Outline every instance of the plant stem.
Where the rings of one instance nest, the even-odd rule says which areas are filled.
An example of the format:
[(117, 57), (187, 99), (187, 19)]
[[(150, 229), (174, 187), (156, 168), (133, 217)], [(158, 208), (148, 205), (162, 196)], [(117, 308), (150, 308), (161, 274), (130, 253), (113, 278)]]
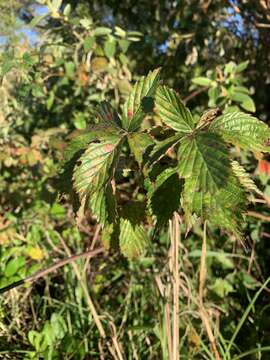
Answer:
[(216, 344), (216, 342), (211, 326), (208, 313), (204, 306), (203, 298), (204, 296), (204, 291), (206, 276), (206, 266), (207, 244), (207, 240), (206, 233), (207, 223), (205, 220), (204, 225), (203, 240), (202, 244), (201, 257), (200, 267), (199, 282), (199, 302), (200, 312), (201, 318), (206, 330), (212, 350), (216, 360), (221, 360)]
[(29, 283), (33, 282), (42, 277), (44, 277), (50, 273), (65, 265), (69, 263), (72, 263), (77, 260), (84, 257), (93, 257), (103, 252), (104, 252), (104, 248), (99, 248), (95, 250), (91, 250), (81, 253), (82, 254), (71, 255), (69, 252), (69, 257), (61, 260), (52, 265), (47, 268), (41, 270), (32, 275), (11, 284), (0, 289), (0, 294), (2, 294), (16, 287)]

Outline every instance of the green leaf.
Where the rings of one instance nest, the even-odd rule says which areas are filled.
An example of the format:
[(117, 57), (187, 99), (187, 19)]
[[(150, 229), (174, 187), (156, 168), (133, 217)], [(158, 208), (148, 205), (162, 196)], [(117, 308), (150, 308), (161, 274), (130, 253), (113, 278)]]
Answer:
[(179, 176), (177, 173), (177, 169), (173, 168), (168, 168), (160, 174), (156, 179), (155, 182), (150, 189), (148, 193), (149, 201), (149, 206), (152, 213), (156, 216), (157, 220), (157, 225), (160, 226), (166, 225), (168, 221), (172, 218), (174, 212), (179, 209), (181, 193), (182, 189), (183, 183), (179, 178)]
[(104, 45), (104, 49), (105, 55), (109, 58), (110, 58), (114, 57), (116, 50), (116, 41), (113, 39), (110, 39), (106, 40), (106, 41)]
[(270, 149), (268, 143), (270, 136), (270, 130), (268, 126), (264, 123), (256, 118), (248, 114), (241, 112), (230, 112), (216, 118), (210, 125), (209, 130), (217, 133), (221, 135), (224, 139), (224, 140), (241, 147), (246, 150), (267, 152)]
[(106, 184), (107, 184), (112, 177), (115, 164), (120, 148), (121, 137), (116, 133), (111, 132), (104, 136), (97, 142), (91, 143), (79, 160), (78, 164), (75, 168), (73, 175), (74, 186), (81, 200), (86, 196), (86, 197), (101, 189)]
[(253, 180), (250, 176), (240, 164), (236, 161), (232, 161), (231, 163), (233, 172), (237, 178), (238, 178), (244, 189), (249, 192), (254, 192), (261, 196), (263, 196), (263, 195), (262, 191), (260, 191)]
[(70, 4), (67, 4), (64, 9), (63, 11), (63, 15), (67, 17), (69, 17), (70, 14), (72, 9)]
[(197, 191), (215, 193), (220, 188), (225, 186), (231, 170), (228, 150), (222, 138), (216, 134), (201, 132), (184, 138), (181, 142), (178, 152), (179, 166), (178, 168), (180, 176), (184, 178), (193, 178), (196, 184)]
[(107, 224), (112, 223), (115, 221), (116, 215), (116, 204), (115, 197), (113, 194), (112, 188), (111, 184), (108, 184), (104, 190), (98, 191), (92, 194), (89, 198), (89, 205), (93, 213), (96, 217), (98, 222), (104, 227)]
[(16, 66), (16, 62), (12, 60), (9, 60), (4, 62), (1, 68), (1, 76), (5, 76), (12, 68)]
[(120, 36), (118, 37), (125, 38), (126, 36), (126, 31), (121, 28), (117, 26), (115, 26), (115, 35)]
[(149, 245), (149, 239), (142, 225), (134, 225), (128, 220), (122, 218), (120, 222), (120, 238), (119, 236), (120, 249), (123, 254), (130, 259), (133, 259), (143, 254)]
[(212, 84), (212, 80), (205, 77), (195, 77), (197, 78), (193, 78), (192, 81), (194, 84), (202, 86), (210, 86)]
[(177, 93), (173, 90), (164, 86), (160, 86), (157, 90), (155, 98), (155, 109), (157, 113), (165, 124), (179, 132), (186, 133), (190, 133), (194, 128), (194, 121), (191, 113), (187, 107), (186, 108)]
[(252, 98), (248, 96), (247, 96), (245, 100), (241, 103), (241, 107), (245, 110), (250, 112), (254, 112), (256, 111), (256, 107), (254, 102)]
[(120, 39), (119, 38), (118, 43), (120, 47), (124, 54), (125, 53), (126, 53), (130, 45), (130, 42), (128, 40), (124, 39)]
[(42, 20), (48, 16), (48, 14), (42, 14), (44, 15), (39, 15), (34, 17), (29, 24), (30, 27), (34, 27), (38, 25)]
[(120, 127), (121, 125), (121, 121), (116, 110), (112, 107), (110, 103), (106, 101), (102, 101), (99, 105), (96, 110), (96, 114), (101, 123), (105, 123), (109, 125)]
[(112, 30), (110, 28), (104, 27), (97, 27), (96, 29), (95, 27), (94, 34), (96, 36), (102, 36), (111, 34)]
[(101, 240), (103, 245), (107, 250), (112, 249), (119, 249), (119, 240), (120, 228), (119, 223), (115, 222), (117, 223), (113, 223), (105, 224), (107, 225), (103, 228), (102, 233)]
[(89, 132), (77, 136), (68, 143), (64, 151), (64, 155), (65, 161), (67, 161), (71, 160), (76, 153), (80, 151), (85, 149), (89, 143), (97, 138), (97, 136), (96, 132), (92, 131), (87, 131)]
[(202, 220), (208, 220), (213, 225), (233, 233), (238, 237), (241, 237), (241, 233), (243, 221), (243, 213), (245, 210), (246, 198), (245, 193), (238, 180), (234, 175), (231, 175), (228, 180), (225, 186), (217, 191), (214, 196), (208, 192), (204, 193), (198, 190), (195, 179), (193, 178), (186, 179), (183, 191), (183, 196), (182, 203), (185, 213), (187, 219), (189, 219), (193, 213), (202, 218)]
[(83, 113), (77, 113), (76, 115), (75, 113), (74, 125), (76, 128), (76, 129), (80, 130), (84, 130), (86, 127), (86, 121), (85, 117)]
[(234, 289), (230, 282), (225, 279), (219, 278), (218, 277), (215, 281), (214, 285), (211, 287), (209, 288), (213, 291), (220, 297), (223, 298), (229, 294), (230, 293), (234, 291)]
[(249, 64), (249, 60), (245, 61), (236, 66), (236, 72), (238, 72), (238, 73), (243, 71), (247, 68)]
[(155, 146), (153, 148), (149, 156), (148, 162), (150, 167), (152, 165), (161, 159), (162, 157), (166, 155), (166, 153), (169, 149), (174, 147), (180, 141), (183, 136), (182, 134), (178, 133), (176, 135), (168, 138), (162, 141), (157, 142)]
[(85, 38), (83, 45), (84, 47), (84, 51), (87, 52), (92, 49), (93, 46), (95, 42), (95, 37), (93, 36), (89, 36)]
[(145, 115), (144, 106), (146, 102), (152, 98), (154, 94), (158, 85), (160, 69), (156, 69), (148, 74), (146, 77), (142, 77), (139, 81), (136, 82), (127, 100), (124, 105), (123, 110), (123, 114), (122, 123), (124, 128), (129, 131), (133, 131), (139, 128), (143, 119)]
[(25, 262), (25, 258), (22, 256), (20, 256), (20, 257), (9, 260), (5, 268), (4, 274), (6, 277), (10, 277), (16, 274), (21, 267), (24, 266)]
[(245, 93), (241, 92), (236, 92), (234, 87), (234, 91), (230, 94), (230, 98), (234, 101), (239, 102), (242, 108), (246, 110), (251, 112), (255, 112), (256, 110), (255, 104), (251, 97)]
[(143, 164), (144, 156), (146, 152), (148, 147), (154, 144), (154, 142), (152, 138), (149, 134), (145, 133), (133, 133), (128, 136), (128, 141), (131, 151), (133, 154), (136, 160), (140, 166)]

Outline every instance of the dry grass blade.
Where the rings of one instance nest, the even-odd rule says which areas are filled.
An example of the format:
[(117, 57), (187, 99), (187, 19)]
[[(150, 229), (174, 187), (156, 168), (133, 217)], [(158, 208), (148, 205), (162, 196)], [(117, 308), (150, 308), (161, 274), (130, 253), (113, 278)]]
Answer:
[(179, 220), (179, 216), (175, 213), (174, 215), (171, 235), (172, 249), (172, 255), (173, 287), (173, 350), (173, 360), (180, 360), (180, 356), (179, 341), (180, 343), (179, 334), (179, 284), (180, 280), (179, 267), (179, 245), (180, 235)]
[(208, 313), (204, 306), (203, 298), (204, 296), (204, 291), (206, 276), (206, 257), (207, 253), (206, 242), (206, 226), (207, 224), (205, 220), (204, 227), (203, 238), (201, 256), (200, 268), (199, 283), (199, 310), (202, 321), (205, 327), (206, 332), (210, 342), (212, 350), (216, 360), (221, 360), (217, 347), (216, 342), (211, 326)]

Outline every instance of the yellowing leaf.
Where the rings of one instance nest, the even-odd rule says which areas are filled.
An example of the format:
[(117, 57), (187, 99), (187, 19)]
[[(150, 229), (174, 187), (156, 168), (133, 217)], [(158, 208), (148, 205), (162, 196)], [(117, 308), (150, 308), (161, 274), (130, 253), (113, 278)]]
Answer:
[(93, 59), (91, 64), (91, 68), (93, 72), (104, 72), (108, 67), (108, 62), (106, 58), (104, 57), (97, 57)]

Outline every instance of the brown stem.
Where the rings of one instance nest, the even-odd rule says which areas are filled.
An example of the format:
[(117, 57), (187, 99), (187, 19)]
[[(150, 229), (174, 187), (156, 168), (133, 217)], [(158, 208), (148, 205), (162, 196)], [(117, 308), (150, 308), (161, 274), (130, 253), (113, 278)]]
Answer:
[(14, 288), (22, 285), (28, 283), (33, 282), (40, 278), (45, 276), (63, 266), (69, 263), (71, 263), (81, 258), (86, 257), (93, 257), (99, 254), (104, 252), (106, 250), (102, 247), (95, 250), (92, 250), (88, 251), (78, 254), (69, 256), (69, 257), (59, 261), (45, 269), (43, 269), (39, 271), (32, 275), (25, 278), (0, 289), (0, 294), (2, 294)]

